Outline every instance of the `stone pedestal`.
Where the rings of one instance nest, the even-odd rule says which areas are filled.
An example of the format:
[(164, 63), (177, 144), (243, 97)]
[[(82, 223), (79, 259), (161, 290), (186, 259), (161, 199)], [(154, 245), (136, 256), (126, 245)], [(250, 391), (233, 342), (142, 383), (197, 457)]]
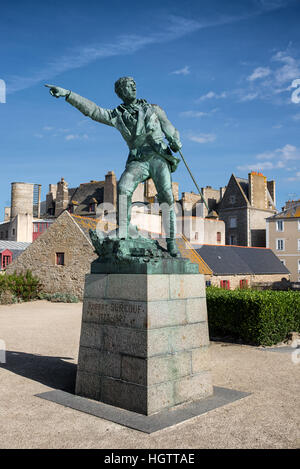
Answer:
[(90, 274), (86, 276), (81, 335), (76, 384), (76, 394), (142, 414), (149, 415), (186, 402), (207, 397), (213, 394), (209, 358), (209, 343), (204, 276), (199, 274), (116, 274)]

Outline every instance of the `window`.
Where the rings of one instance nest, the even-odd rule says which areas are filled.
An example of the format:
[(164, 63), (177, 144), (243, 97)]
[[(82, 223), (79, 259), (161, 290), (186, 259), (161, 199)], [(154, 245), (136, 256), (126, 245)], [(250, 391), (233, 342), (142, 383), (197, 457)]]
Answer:
[(244, 289), (248, 288), (248, 280), (246, 279), (241, 279), (240, 282), (240, 288), (243, 289)]
[(236, 228), (237, 226), (237, 218), (235, 217), (230, 217), (229, 220), (229, 227), (232, 228)]
[(285, 266), (286, 265), (286, 261), (284, 259), (280, 259), (281, 263)]
[(12, 257), (8, 255), (4, 255), (3, 258), (2, 263), (2, 267), (5, 268), (12, 262)]
[(58, 252), (60, 253), (56, 253), (56, 265), (65, 265), (64, 258), (64, 253)]
[(221, 232), (217, 232), (217, 242), (220, 243), (221, 241)]
[(281, 232), (285, 231), (284, 230), (284, 224), (283, 220), (280, 220), (276, 221), (276, 231)]
[(228, 280), (221, 280), (220, 282), (220, 286), (221, 288), (229, 290), (230, 288), (230, 281)]
[(8, 239), (8, 231), (6, 230), (5, 234), (5, 238)]
[(235, 204), (236, 200), (236, 196), (234, 195), (230, 195), (229, 198), (229, 203), (231, 204)]
[(298, 220), (298, 231), (300, 231), (300, 220)]
[(198, 240), (198, 232), (195, 232), (195, 240)]
[(300, 239), (298, 239), (298, 251), (300, 251)]
[(15, 229), (13, 227), (12, 232), (13, 237), (15, 234)]
[(208, 280), (206, 282), (206, 287), (210, 287), (211, 286), (211, 282), (212, 281)]
[(300, 260), (298, 260), (298, 274), (300, 274)]
[(95, 211), (96, 205), (95, 203), (90, 203), (89, 208), (89, 212), (94, 212)]
[(284, 251), (284, 239), (277, 239), (276, 242), (276, 250), (280, 251)]
[(34, 223), (34, 233), (37, 233), (38, 231), (38, 223)]

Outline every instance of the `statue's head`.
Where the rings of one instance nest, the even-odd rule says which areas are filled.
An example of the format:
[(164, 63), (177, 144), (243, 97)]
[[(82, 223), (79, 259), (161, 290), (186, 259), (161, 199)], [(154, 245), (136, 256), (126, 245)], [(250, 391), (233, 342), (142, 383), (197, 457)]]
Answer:
[(133, 78), (131, 77), (120, 77), (115, 83), (115, 91), (118, 96), (126, 103), (130, 103), (136, 99), (136, 84)]

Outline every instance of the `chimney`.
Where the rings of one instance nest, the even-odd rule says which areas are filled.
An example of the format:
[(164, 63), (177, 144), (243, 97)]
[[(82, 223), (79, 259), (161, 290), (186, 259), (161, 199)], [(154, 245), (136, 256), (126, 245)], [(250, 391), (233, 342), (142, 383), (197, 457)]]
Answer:
[(104, 203), (108, 203), (112, 204), (115, 208), (116, 210), (117, 202), (117, 184), (116, 177), (114, 171), (110, 171), (106, 174), (105, 178), (104, 191)]
[(68, 183), (63, 178), (60, 179), (62, 180), (57, 183), (56, 201), (55, 208), (55, 217), (57, 217), (67, 208), (69, 201), (68, 187)]
[(4, 221), (10, 221), (11, 213), (11, 207), (5, 207), (4, 210)]
[(248, 174), (249, 190), (249, 197), (251, 206), (255, 208), (264, 209), (268, 209), (267, 190), (267, 178), (260, 172), (253, 171)]

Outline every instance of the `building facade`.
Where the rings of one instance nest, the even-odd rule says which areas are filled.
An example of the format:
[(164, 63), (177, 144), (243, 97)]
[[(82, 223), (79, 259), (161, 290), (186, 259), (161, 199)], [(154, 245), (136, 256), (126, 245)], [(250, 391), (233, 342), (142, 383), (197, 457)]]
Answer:
[(266, 219), (276, 213), (275, 200), (275, 181), (267, 181), (267, 178), (260, 173), (254, 172), (250, 172), (247, 179), (239, 178), (232, 174), (223, 197), (221, 201), (218, 205), (219, 218), (225, 222), (226, 240), (226, 245), (233, 245), (255, 247), (266, 247)]
[(283, 207), (283, 211), (267, 219), (267, 245), (279, 258), (291, 273), (291, 282), (300, 282), (300, 200), (296, 201), (290, 201)]

